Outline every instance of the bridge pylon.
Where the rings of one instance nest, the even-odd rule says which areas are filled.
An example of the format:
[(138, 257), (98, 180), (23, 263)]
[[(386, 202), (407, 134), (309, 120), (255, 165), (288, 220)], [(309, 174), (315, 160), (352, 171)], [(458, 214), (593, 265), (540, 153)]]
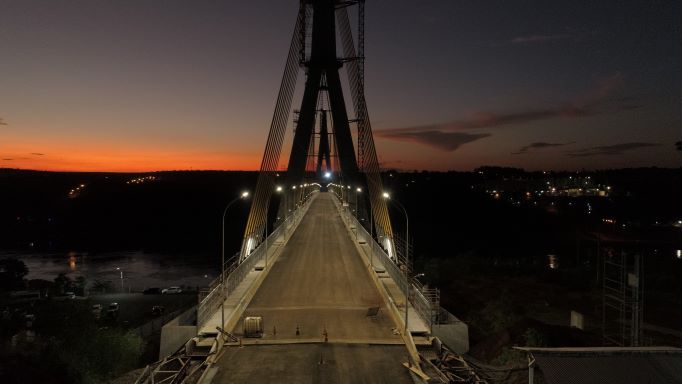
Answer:
[[(386, 202), (382, 197), (383, 189), (380, 170), (364, 96), (364, 1), (318, 0), (301, 0), (298, 14), (276, 106), (244, 235), (240, 258), (242, 262), (267, 237), (268, 219), (277, 209), (269, 210), (275, 189), (284, 193), (277, 217), (283, 222), (291, 210), (317, 186), (332, 182), (368, 192), (356, 201), (369, 203), (375, 235), (391, 257), (395, 255), (392, 230)], [(302, 67), (306, 74), (305, 86), (297, 118), (286, 174), (281, 178), (278, 170), (280, 157), (298, 73)], [(355, 114), (355, 119), (349, 119), (339, 71), (343, 66), (346, 70)], [(352, 32), (347, 7), (358, 5), (357, 49)], [(351, 122), (357, 126), (357, 149), (351, 129)], [(342, 44), (342, 54), (337, 53), (337, 35)], [(317, 157), (315, 153), (315, 137), (319, 138)], [(327, 168), (322, 172), (323, 160)]]

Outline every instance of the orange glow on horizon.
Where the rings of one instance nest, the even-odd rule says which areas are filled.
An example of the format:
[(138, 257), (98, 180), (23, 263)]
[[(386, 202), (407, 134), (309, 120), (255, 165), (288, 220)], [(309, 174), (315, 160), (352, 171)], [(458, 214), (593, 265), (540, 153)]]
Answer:
[[(37, 145), (33, 143), (29, 146), (14, 142), (10, 147), (12, 152), (4, 152), (0, 161), (0, 168), (26, 169), (47, 171), (100, 172), (144, 172), (178, 170), (258, 170), (260, 166), (262, 154), (221, 151), (182, 150), (171, 148), (156, 148), (148, 149), (140, 147), (105, 145), (73, 145), (54, 143), (43, 145)], [(38, 153), (35, 148), (41, 148)]]

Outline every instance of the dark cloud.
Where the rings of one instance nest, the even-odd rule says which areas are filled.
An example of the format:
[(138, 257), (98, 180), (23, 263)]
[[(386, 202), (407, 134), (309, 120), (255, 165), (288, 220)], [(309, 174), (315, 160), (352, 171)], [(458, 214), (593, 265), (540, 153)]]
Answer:
[(567, 153), (568, 156), (577, 157), (582, 157), (604, 155), (610, 156), (623, 154), (623, 153), (643, 148), (659, 146), (661, 145), (657, 143), (637, 142), (632, 142), (628, 143), (605, 146), (601, 146), (583, 149), (570, 152)]
[(510, 125), (515, 125), (557, 118), (578, 118), (625, 110), (629, 110), (642, 107), (632, 104), (632, 98), (626, 98), (627, 104), (609, 97), (615, 89), (623, 85), (623, 76), (618, 72), (602, 79), (584, 93), (576, 97), (574, 101), (546, 108), (531, 108), (508, 112), (476, 112), (469, 118), (450, 122), (399, 128), (384, 129), (374, 131), (377, 136), (391, 139), (417, 142), (445, 150), (453, 150), (457, 148), (460, 139), (469, 138), (475, 135), (445, 137), (437, 134), (452, 133), (457, 131), (487, 128), (493, 128)]
[(401, 141), (412, 142), (421, 144), (445, 151), (453, 151), (457, 149), (462, 145), (468, 143), (491, 136), (492, 135), (486, 133), (480, 134), (472, 134), (460, 132), (444, 132), (438, 129), (424, 131), (418, 130), (411, 132), (407, 131), (395, 132), (378, 131), (377, 136), (384, 138)]
[(518, 36), (511, 39), (510, 42), (513, 44), (527, 45), (534, 44), (540, 44), (549, 42), (553, 41), (570, 39), (573, 37), (568, 34), (556, 34), (552, 35), (538, 35)]
[(6, 161), (11, 161), (15, 159), (11, 158), (4, 158), (1, 160)]
[(538, 142), (534, 142), (521, 148), (516, 152), (512, 152), (512, 154), (524, 154), (530, 151), (538, 150), (546, 148), (557, 147), (569, 145), (575, 142), (559, 143)]
[(476, 112), (470, 118), (446, 123), (380, 130), (381, 132), (388, 133), (423, 131), (453, 131), (495, 127), (526, 123), (560, 117), (569, 118), (583, 117), (621, 110), (629, 110), (640, 106), (632, 105), (632, 99), (628, 98), (627, 106), (617, 101), (615, 105), (605, 100), (613, 91), (624, 83), (620, 72), (599, 80), (595, 86), (577, 97), (575, 101), (547, 108), (536, 108), (507, 112)]
[(35, 153), (31, 153), (31, 155), (39, 156), (43, 156), (45, 155), (44, 153), (40, 153), (34, 152)]
[(679, 141), (675, 144), (677, 148), (677, 150), (681, 150), (682, 152), (682, 141)]
[(3, 118), (0, 118), (0, 125), (8, 125), (4, 120)]
[(562, 116), (567, 117), (573, 117), (588, 116), (594, 114), (594, 112), (584, 108), (567, 105), (559, 107), (546, 109), (535, 109), (504, 113), (482, 112), (475, 113), (472, 117), (468, 119), (439, 124), (435, 124), (400, 128), (388, 129), (377, 131), (377, 133), (390, 134), (405, 132), (425, 131), (454, 131), (474, 129), (499, 127), (500, 126), (525, 123)]

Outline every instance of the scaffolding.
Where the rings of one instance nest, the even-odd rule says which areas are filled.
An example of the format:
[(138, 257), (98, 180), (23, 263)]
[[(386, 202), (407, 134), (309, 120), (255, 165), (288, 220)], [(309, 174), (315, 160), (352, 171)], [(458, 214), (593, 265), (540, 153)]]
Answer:
[(641, 280), (642, 270), (642, 259), (638, 253), (629, 254), (625, 251), (606, 248), (604, 253), (603, 262), (602, 327), (604, 345), (612, 345), (624, 347), (636, 347), (641, 345), (641, 326), (643, 319), (643, 296)]

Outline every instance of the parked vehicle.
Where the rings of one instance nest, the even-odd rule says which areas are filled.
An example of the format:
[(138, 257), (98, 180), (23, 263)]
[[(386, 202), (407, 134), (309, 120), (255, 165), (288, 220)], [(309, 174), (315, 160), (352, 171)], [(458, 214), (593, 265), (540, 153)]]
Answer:
[(119, 313), (119, 304), (117, 303), (110, 303), (108, 307), (107, 308), (107, 316), (110, 318), (117, 318)]
[(100, 304), (94, 304), (92, 307), (92, 313), (96, 319), (99, 319), (101, 316), (102, 309), (102, 305)]
[(165, 308), (164, 306), (156, 305), (152, 307), (152, 314), (156, 316), (159, 316), (165, 313)]
[(33, 314), (26, 314), (24, 317), (26, 324), (26, 328), (30, 329), (35, 321), (35, 315)]
[(156, 288), (148, 288), (143, 291), (143, 294), (161, 294), (161, 290), (162, 289), (154, 287)]
[(173, 286), (162, 290), (161, 293), (164, 294), (177, 294), (182, 292), (182, 290), (180, 287), (176, 286)]

